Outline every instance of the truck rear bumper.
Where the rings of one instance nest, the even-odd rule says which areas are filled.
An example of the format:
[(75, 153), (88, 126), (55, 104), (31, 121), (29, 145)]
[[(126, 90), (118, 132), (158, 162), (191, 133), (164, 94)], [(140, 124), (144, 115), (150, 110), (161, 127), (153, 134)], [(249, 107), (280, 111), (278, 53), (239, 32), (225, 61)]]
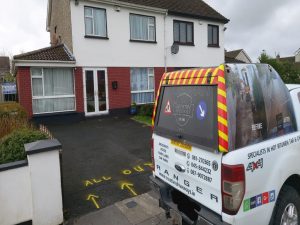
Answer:
[(201, 208), (199, 211), (194, 210), (198, 214), (198, 218), (196, 222), (192, 220), (186, 215), (180, 211), (179, 211), (177, 206), (178, 205), (173, 202), (170, 192), (174, 189), (172, 187), (159, 179), (160, 178), (155, 178), (154, 176), (150, 176), (150, 180), (152, 184), (152, 188), (156, 194), (159, 201), (160, 207), (166, 210), (166, 213), (169, 214), (171, 209), (177, 211), (185, 222), (191, 225), (230, 225), (227, 223), (222, 221), (222, 217), (209, 209), (199, 204)]

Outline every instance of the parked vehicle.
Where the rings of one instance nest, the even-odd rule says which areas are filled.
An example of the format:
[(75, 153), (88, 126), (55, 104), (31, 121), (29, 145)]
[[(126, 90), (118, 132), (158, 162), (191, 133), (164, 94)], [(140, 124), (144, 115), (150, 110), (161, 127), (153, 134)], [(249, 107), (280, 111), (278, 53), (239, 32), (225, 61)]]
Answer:
[(264, 64), (227, 64), (214, 68), (202, 68), (170, 72), (163, 75), (154, 110), (153, 121), (153, 140), (152, 155), (154, 167), (152, 181), (154, 190), (159, 194), (160, 206), (165, 209), (168, 215), (172, 215), (177, 221), (189, 224), (232, 224), (237, 225), (300, 224), (300, 131), (300, 85), (285, 85), (278, 74), (271, 66)]

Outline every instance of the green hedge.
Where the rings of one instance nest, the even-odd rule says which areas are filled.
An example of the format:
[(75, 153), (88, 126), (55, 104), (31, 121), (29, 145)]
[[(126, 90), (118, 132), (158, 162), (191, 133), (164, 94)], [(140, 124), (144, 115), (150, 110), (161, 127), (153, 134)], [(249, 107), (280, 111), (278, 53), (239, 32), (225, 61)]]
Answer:
[(144, 104), (146, 105), (142, 105), (138, 106), (138, 115), (140, 115), (152, 117), (153, 112), (154, 104)]
[(0, 140), (0, 164), (17, 161), (22, 160), (24, 160), (26, 157), (25, 151), (24, 144), (32, 142), (39, 140), (47, 139), (47, 135), (43, 133), (38, 130), (35, 130), (31, 128), (23, 128), (14, 131)]
[(13, 130), (22, 128), (27, 127), (28, 127), (28, 123), (27, 114), (24, 108), (17, 103), (15, 102), (8, 102), (4, 103), (0, 103), (0, 138), (1, 138), (11, 133)]

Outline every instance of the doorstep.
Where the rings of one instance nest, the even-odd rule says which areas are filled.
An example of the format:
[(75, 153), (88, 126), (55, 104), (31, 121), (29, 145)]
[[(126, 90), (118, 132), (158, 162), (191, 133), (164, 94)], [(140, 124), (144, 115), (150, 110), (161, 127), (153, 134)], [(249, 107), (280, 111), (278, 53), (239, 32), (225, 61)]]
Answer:
[(100, 210), (80, 217), (66, 222), (66, 225), (124, 225), (170, 225), (172, 224), (170, 219), (166, 219), (164, 210), (160, 209), (158, 205), (158, 200), (154, 198), (152, 192), (149, 192), (144, 194), (118, 202), (112, 205)]

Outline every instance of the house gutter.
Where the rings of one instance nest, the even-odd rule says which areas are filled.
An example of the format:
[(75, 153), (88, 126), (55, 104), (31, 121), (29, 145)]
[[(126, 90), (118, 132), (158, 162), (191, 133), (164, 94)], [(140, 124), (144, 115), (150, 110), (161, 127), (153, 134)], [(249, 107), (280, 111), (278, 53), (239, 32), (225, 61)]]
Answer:
[(123, 2), (116, 0), (81, 0), (87, 2), (101, 3), (109, 5), (118, 6), (129, 8), (133, 9), (146, 11), (158, 13), (163, 14), (167, 13), (168, 10), (167, 9), (163, 9), (159, 8), (146, 6), (135, 4)]
[(61, 61), (43, 60), (13, 60), (12, 62), (14, 66), (12, 67), (25, 67), (32, 66), (49, 67), (75, 67), (76, 61)]

